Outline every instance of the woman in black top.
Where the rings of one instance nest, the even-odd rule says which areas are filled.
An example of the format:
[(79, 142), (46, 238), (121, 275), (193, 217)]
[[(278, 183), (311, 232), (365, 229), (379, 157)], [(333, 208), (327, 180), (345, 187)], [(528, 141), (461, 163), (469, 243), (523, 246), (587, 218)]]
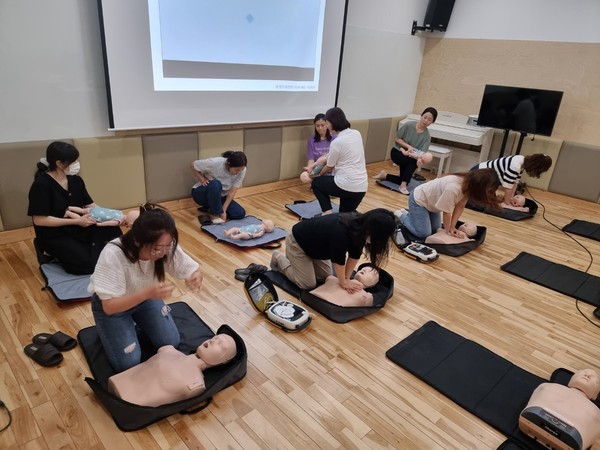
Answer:
[(47, 147), (46, 156), (37, 165), (37, 170), (29, 194), (28, 215), (32, 217), (36, 237), (34, 243), (39, 253), (45, 253), (58, 260), (66, 271), (73, 274), (92, 274), (98, 257), (106, 242), (122, 234), (120, 227), (97, 227), (94, 220), (88, 214), (77, 218), (64, 218), (68, 206), (87, 208), (96, 206), (87, 191), (84, 182), (77, 174), (79, 170), (79, 152), (73, 145), (62, 142), (53, 142)]
[(356, 292), (364, 287), (361, 283), (350, 278), (363, 252), (374, 267), (379, 268), (388, 257), (391, 237), (396, 229), (395, 215), (389, 210), (379, 208), (363, 213), (343, 213), (326, 215), (302, 221), (293, 226), (292, 231), (286, 238), (286, 255), (276, 250), (272, 255), (271, 268), (280, 272), (302, 289), (308, 290), (316, 287), (319, 281), (324, 281), (332, 272), (332, 262), (335, 266), (335, 271), (341, 287), (350, 293)]

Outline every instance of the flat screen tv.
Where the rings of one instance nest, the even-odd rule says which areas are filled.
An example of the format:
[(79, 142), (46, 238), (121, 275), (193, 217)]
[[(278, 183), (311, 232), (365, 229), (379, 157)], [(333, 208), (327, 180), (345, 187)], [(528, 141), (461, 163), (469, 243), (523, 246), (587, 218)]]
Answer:
[(551, 136), (563, 95), (563, 91), (546, 90), (508, 86), (486, 85), (483, 96), (477, 121), (477, 125), (481, 126), (515, 131), (523, 133)]

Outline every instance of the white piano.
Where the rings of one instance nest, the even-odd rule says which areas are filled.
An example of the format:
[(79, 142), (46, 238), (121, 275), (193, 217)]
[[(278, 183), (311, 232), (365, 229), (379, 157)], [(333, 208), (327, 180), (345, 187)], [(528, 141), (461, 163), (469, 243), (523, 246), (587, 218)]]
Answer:
[[(455, 172), (467, 171), (472, 167), (479, 162), (488, 160), (491, 145), (494, 132), (492, 128), (481, 127), (474, 125), (467, 125), (469, 117), (461, 114), (443, 111), (439, 111), (436, 122), (430, 125), (428, 129), (433, 141), (437, 139), (444, 141), (435, 144), (451, 148), (453, 153), (449, 172)], [(419, 114), (411, 114), (398, 123), (400, 126), (410, 120), (417, 121), (421, 118)], [(464, 144), (462, 145), (452, 146), (453, 143)]]

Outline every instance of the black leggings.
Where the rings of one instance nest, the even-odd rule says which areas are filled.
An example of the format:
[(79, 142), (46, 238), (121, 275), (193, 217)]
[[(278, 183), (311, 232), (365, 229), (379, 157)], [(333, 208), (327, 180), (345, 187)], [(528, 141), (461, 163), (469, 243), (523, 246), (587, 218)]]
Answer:
[(417, 160), (408, 156), (403, 155), (400, 151), (395, 148), (392, 148), (391, 153), (391, 158), (394, 163), (398, 165), (399, 169), (399, 176), (387, 174), (386, 180), (400, 185), (402, 182), (409, 183), (411, 179), (413, 174), (417, 168)]
[(58, 260), (62, 267), (69, 273), (79, 275), (92, 274), (100, 254), (106, 243), (122, 234), (120, 227), (116, 226), (110, 226), (100, 227), (92, 225), (75, 236), (69, 235), (57, 236), (50, 239), (37, 239), (37, 243), (42, 250)]
[(340, 199), (340, 203), (339, 212), (350, 212), (355, 211), (360, 204), (366, 193), (367, 192), (349, 192), (338, 187), (335, 183), (333, 176), (320, 176), (312, 180), (312, 189), (320, 205), (322, 212), (327, 211), (332, 209), (332, 206), (330, 196), (337, 197)]

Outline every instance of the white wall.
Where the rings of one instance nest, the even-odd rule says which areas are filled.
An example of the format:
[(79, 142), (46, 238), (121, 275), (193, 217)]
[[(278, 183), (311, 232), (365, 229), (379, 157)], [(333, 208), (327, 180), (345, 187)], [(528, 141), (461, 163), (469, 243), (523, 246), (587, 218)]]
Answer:
[[(96, 0), (0, 0), (0, 99), (0, 142), (8, 142), (108, 135), (107, 105)], [(420, 70), (426, 33), (410, 36), (413, 19), (422, 25), (427, 5), (426, 0), (349, 0), (346, 45), (342, 70), (339, 104), (351, 118), (372, 118), (402, 115), (412, 111)], [(600, 42), (600, 0), (457, 0), (445, 37), (472, 39), (516, 39), (585, 42)]]
[(108, 134), (108, 114), (96, 0), (62, 0), (0, 0), (0, 120), (0, 142), (11, 142), (78, 137), (102, 136)]
[(428, 3), (420, 0), (379, 0), (372, 2), (364, 0), (349, 0), (346, 34), (346, 42), (344, 51), (338, 103), (349, 118), (360, 119), (406, 115), (412, 112), (417, 88), (425, 40), (411, 35), (412, 21), (423, 17)]
[(456, 0), (445, 38), (521, 40), (596, 43), (600, 42), (600, 1), (594, 0)]

